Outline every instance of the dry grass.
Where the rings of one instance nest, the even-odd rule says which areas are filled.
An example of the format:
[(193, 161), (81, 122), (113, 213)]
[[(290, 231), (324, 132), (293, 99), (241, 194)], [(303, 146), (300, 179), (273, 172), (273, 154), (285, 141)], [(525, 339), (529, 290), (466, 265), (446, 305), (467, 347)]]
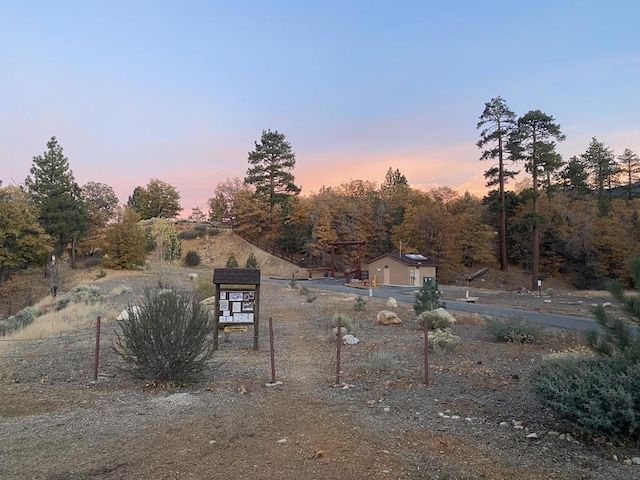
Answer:
[(54, 337), (64, 333), (76, 330), (83, 327), (94, 325), (98, 316), (106, 318), (108, 313), (106, 307), (100, 303), (90, 304), (79, 303), (70, 305), (62, 310), (55, 310), (55, 302), (50, 296), (38, 302), (37, 306), (42, 311), (47, 312), (34, 319), (33, 323), (6, 336), (0, 344), (0, 351), (16, 345), (16, 343), (31, 339), (44, 339)]

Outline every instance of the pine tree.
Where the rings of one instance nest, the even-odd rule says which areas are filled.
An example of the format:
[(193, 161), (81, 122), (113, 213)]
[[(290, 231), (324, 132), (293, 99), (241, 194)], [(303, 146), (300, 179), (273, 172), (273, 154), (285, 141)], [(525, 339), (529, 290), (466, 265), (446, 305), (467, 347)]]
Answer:
[(499, 213), (500, 263), (502, 271), (508, 271), (506, 231), (506, 225), (505, 184), (508, 179), (514, 177), (518, 172), (507, 170), (505, 166), (505, 158), (507, 139), (516, 126), (516, 117), (514, 112), (508, 108), (503, 98), (497, 97), (486, 103), (484, 110), (477, 125), (477, 129), (481, 128), (480, 139), (476, 144), (478, 148), (484, 148), (490, 144), (490, 148), (483, 151), (481, 160), (493, 160), (498, 159), (498, 165), (491, 167), (484, 175), (489, 180), (487, 186), (499, 185)]
[(287, 205), (291, 197), (299, 194), (302, 189), (294, 184), (295, 177), (291, 172), (295, 166), (296, 159), (290, 143), (286, 141), (285, 135), (274, 131), (267, 130), (262, 132), (261, 141), (255, 143), (255, 150), (249, 153), (248, 160), (250, 165), (244, 182), (255, 187), (255, 196), (263, 200), (269, 212), (269, 222), (272, 227), (274, 220), (274, 208), (279, 205), (281, 212), (287, 213)]
[[(632, 362), (640, 362), (640, 336), (637, 329), (640, 325), (640, 303), (638, 295), (626, 293), (620, 281), (612, 281), (607, 283), (607, 289), (614, 299), (620, 302), (625, 319), (610, 314), (601, 306), (594, 307), (592, 311), (598, 324), (602, 327), (602, 333), (592, 329), (587, 338), (587, 343), (592, 350), (599, 354), (608, 356), (620, 355)], [(640, 291), (640, 256), (631, 257), (627, 265), (635, 286), (636, 292)], [(631, 325), (637, 325), (635, 330)]]
[(80, 188), (75, 181), (67, 159), (64, 155), (63, 150), (54, 135), (47, 144), (47, 151), (42, 155), (34, 157), (30, 173), (25, 182), (26, 187), (34, 203), (38, 209), (38, 220), (46, 233), (57, 239), (56, 251), (59, 255), (71, 241), (72, 245), (72, 267), (75, 268), (75, 245), (78, 238), (86, 232), (88, 215), (82, 197)]
[(539, 273), (539, 226), (543, 220), (539, 213), (538, 201), (541, 178), (546, 175), (547, 179), (562, 166), (562, 159), (555, 151), (555, 141), (562, 141), (566, 138), (561, 132), (559, 125), (555, 123), (553, 117), (537, 110), (529, 112), (518, 119), (517, 128), (510, 134), (508, 149), (513, 160), (524, 162), (525, 168), (532, 176), (532, 211), (530, 216), (532, 225), (532, 257), (531, 261), (532, 285), (532, 290), (537, 289)]

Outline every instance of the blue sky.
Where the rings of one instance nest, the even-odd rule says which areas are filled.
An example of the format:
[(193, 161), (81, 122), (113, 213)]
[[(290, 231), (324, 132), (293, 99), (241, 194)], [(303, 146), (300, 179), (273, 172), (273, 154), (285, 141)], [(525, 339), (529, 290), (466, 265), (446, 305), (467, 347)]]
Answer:
[(593, 135), (620, 154), (628, 147), (640, 154), (640, 2), (630, 1), (425, 1), (144, 1), (0, 1), (0, 180), (20, 184), (28, 174), (33, 156), (43, 153), (48, 138), (57, 135), (79, 184), (95, 181), (112, 185), (123, 202), (137, 185), (146, 185), (152, 177), (171, 183), (179, 190), (187, 214), (194, 205), (204, 209), (218, 182), (246, 175), (248, 154), (264, 128), (284, 132), (296, 153), (295, 181), (307, 194), (357, 178), (381, 183), (388, 168), (398, 168), (415, 188), (442, 186), (483, 194), (483, 173), (490, 165), (479, 160), (477, 121), (486, 101), (501, 95), (518, 115), (537, 109), (554, 116), (568, 138), (558, 148), (565, 158), (584, 152)]

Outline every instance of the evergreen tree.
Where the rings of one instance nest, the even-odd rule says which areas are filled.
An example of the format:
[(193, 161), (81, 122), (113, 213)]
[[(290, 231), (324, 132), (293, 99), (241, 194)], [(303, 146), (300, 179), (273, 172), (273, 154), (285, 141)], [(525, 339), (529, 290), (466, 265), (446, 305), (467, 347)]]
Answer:
[(258, 264), (257, 260), (253, 252), (251, 252), (248, 257), (246, 261), (245, 267), (248, 268), (257, 268)]
[(540, 180), (545, 174), (548, 178), (562, 166), (561, 156), (555, 152), (555, 141), (562, 141), (566, 138), (561, 132), (559, 124), (554, 123), (554, 118), (540, 111), (541, 110), (531, 111), (518, 119), (517, 126), (510, 136), (509, 140), (508, 149), (513, 160), (524, 162), (526, 171), (532, 174), (532, 210), (531, 214), (532, 232), (532, 257), (531, 261), (532, 285), (532, 290), (537, 289), (539, 273), (539, 255), (540, 251), (539, 242), (539, 226), (544, 220), (540, 217), (538, 203)]
[(56, 239), (56, 251), (59, 255), (71, 241), (72, 244), (72, 268), (75, 268), (75, 245), (78, 238), (86, 232), (88, 216), (86, 207), (83, 201), (80, 188), (75, 181), (67, 159), (64, 155), (63, 150), (54, 135), (47, 144), (47, 149), (44, 154), (34, 157), (30, 173), (25, 182), (26, 187), (39, 212), (38, 221), (47, 233)]
[(624, 177), (624, 181), (623, 183), (627, 192), (627, 200), (631, 200), (634, 185), (637, 183), (640, 176), (640, 157), (633, 151), (628, 148), (624, 150), (623, 154), (618, 157), (620, 172)]
[[(620, 355), (632, 362), (640, 362), (640, 334), (623, 319), (610, 314), (601, 306), (596, 306), (592, 311), (603, 332), (592, 330), (587, 337), (587, 343), (596, 353), (607, 356)], [(626, 293), (620, 281), (612, 281), (607, 283), (607, 289), (614, 299), (622, 303), (622, 311), (627, 321), (632, 325), (640, 326), (640, 302), (637, 295)], [(630, 259), (627, 266), (633, 280), (636, 291), (640, 291), (640, 257), (636, 256)]]
[(255, 187), (255, 197), (263, 200), (269, 212), (269, 222), (272, 227), (274, 220), (274, 207), (279, 206), (282, 215), (286, 214), (291, 197), (299, 194), (302, 189), (294, 184), (295, 177), (291, 172), (295, 166), (296, 159), (290, 143), (286, 141), (285, 135), (274, 131), (267, 130), (262, 132), (261, 141), (255, 143), (255, 150), (248, 154), (249, 168), (244, 182)]
[(611, 212), (611, 198), (613, 183), (620, 171), (616, 158), (612, 150), (606, 147), (604, 143), (599, 141), (593, 136), (588, 148), (581, 157), (586, 166), (591, 172), (591, 186), (596, 192), (598, 200), (599, 212), (600, 216), (608, 216)]
[(234, 254), (232, 253), (231, 253), (228, 258), (225, 267), (228, 268), (238, 268), (239, 266), (238, 262)]
[(436, 285), (432, 284), (423, 283), (419, 291), (417, 292), (413, 307), (415, 313), (418, 315), (426, 311), (430, 311), (441, 307), (444, 305), (440, 300), (440, 294), (437, 289)]
[(590, 191), (588, 184), (588, 172), (584, 163), (580, 157), (573, 156), (565, 165), (559, 173), (559, 176), (561, 184), (561, 189), (567, 193), (572, 200), (584, 199), (589, 195)]
[(482, 128), (480, 139), (476, 144), (478, 148), (490, 147), (482, 152), (481, 160), (493, 160), (498, 159), (498, 165), (490, 168), (484, 175), (488, 180), (487, 186), (499, 186), (499, 224), (500, 252), (499, 257), (502, 272), (508, 270), (507, 251), (506, 225), (505, 184), (508, 178), (513, 178), (518, 172), (507, 170), (505, 166), (505, 157), (507, 140), (516, 125), (516, 117), (514, 112), (509, 109), (505, 102), (500, 96), (486, 103), (484, 110), (477, 125), (477, 129)]

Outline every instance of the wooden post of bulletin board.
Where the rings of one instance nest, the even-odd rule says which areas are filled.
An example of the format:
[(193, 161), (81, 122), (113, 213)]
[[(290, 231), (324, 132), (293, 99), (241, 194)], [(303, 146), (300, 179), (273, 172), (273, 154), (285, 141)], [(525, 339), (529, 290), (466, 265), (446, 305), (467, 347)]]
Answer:
[(214, 270), (213, 283), (215, 288), (214, 317), (214, 351), (219, 348), (219, 328), (239, 328), (253, 326), (254, 340), (254, 350), (258, 350), (259, 340), (259, 314), (260, 292), (260, 269), (223, 268)]

